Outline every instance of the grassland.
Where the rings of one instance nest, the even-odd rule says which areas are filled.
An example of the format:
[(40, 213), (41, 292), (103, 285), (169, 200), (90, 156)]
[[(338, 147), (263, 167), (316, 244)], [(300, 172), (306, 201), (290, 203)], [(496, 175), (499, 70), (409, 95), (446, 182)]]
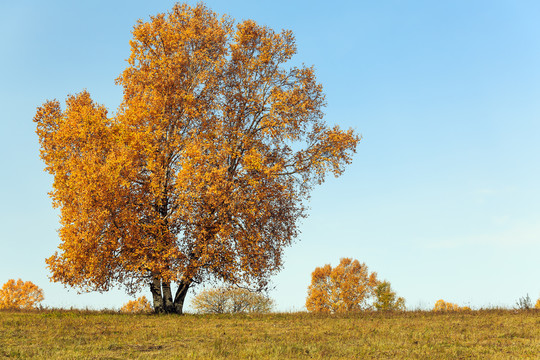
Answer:
[(104, 312), (47, 310), (32, 312), (0, 312), (0, 358), (73, 359), (287, 359), (416, 359), (513, 359), (540, 358), (540, 311), (491, 310), (439, 313), (417, 311), (398, 313), (366, 313), (335, 315), (317, 315), (302, 313), (257, 315), (135, 315)]

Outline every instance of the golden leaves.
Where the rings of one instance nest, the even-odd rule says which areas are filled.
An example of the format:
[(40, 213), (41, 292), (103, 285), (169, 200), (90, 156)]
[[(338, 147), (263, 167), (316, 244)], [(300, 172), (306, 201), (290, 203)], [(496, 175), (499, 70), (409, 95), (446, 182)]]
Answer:
[(24, 282), (19, 278), (16, 282), (14, 279), (10, 279), (4, 284), (0, 290), (0, 309), (34, 309), (40, 302), (44, 300), (43, 290), (36, 286), (36, 285), (29, 281)]
[(439, 312), (452, 311), (461, 311), (472, 310), (468, 307), (461, 307), (456, 304), (445, 301), (441, 299), (436, 302), (434, 306), (433, 311)]
[(141, 296), (135, 300), (131, 300), (124, 304), (120, 310), (121, 312), (128, 313), (148, 313), (152, 311), (152, 307), (149, 301), (148, 300), (145, 296)]
[(128, 65), (116, 81), (124, 90), (124, 98), (115, 116), (108, 117), (106, 109), (94, 102), (86, 91), (68, 97), (64, 112), (57, 101), (48, 102), (38, 109), (35, 118), (41, 146), (41, 155), (54, 179), (52, 199), (61, 210), (60, 251), (47, 260), (53, 280), (86, 289), (106, 290), (115, 282), (124, 284), (132, 293), (148, 281), (149, 274), (157, 274), (165, 281), (200, 281), (209, 276), (235, 284), (243, 282), (264, 286), (268, 277), (282, 267), (282, 251), (297, 235), (297, 219), (306, 216), (304, 203), (314, 185), (322, 183), (328, 171), (340, 175), (351, 160), (359, 139), (354, 131), (328, 127), (323, 120), (324, 94), (312, 67), (292, 68), (286, 64), (296, 52), (294, 36), (290, 31), (275, 32), (248, 19), (235, 26), (233, 20), (219, 16), (201, 4), (192, 7), (184, 4), (174, 6), (171, 11), (138, 22), (134, 28)]
[(357, 311), (372, 308), (368, 301), (375, 293), (375, 289), (379, 283), (377, 279), (377, 274), (373, 272), (369, 273), (366, 265), (350, 258), (342, 258), (339, 265), (333, 268), (328, 264), (323, 267), (317, 267), (312, 274), (312, 281), (308, 289), (308, 296), (306, 300), (306, 307), (309, 312), (320, 312), (331, 313)]

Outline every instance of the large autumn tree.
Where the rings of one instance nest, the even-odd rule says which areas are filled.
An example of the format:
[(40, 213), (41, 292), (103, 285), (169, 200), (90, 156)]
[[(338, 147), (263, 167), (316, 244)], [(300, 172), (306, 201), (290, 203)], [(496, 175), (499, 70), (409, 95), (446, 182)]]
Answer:
[[(137, 23), (134, 28), (128, 65), (116, 81), (124, 90), (123, 102), (113, 117), (85, 91), (68, 97), (64, 110), (56, 99), (40, 106), (34, 119), (46, 168), (54, 177), (52, 200), (61, 212), (59, 251), (46, 260), (54, 280), (84, 291), (106, 291), (112, 286), (123, 285), (130, 294), (149, 284), (156, 312), (181, 313), (187, 291), (192, 285), (212, 278), (233, 285), (264, 288), (270, 276), (281, 268), (283, 250), (296, 237), (298, 220), (306, 215), (305, 203), (313, 186), (322, 183), (329, 172), (338, 177), (350, 161), (360, 137), (352, 131), (327, 126), (323, 120), (324, 94), (312, 67), (291, 67), (286, 64), (297, 51), (291, 31), (276, 32), (251, 20), (236, 23), (228, 17), (221, 17), (200, 3), (194, 7), (179, 3), (170, 11)], [(178, 285), (175, 294), (171, 289), (172, 284)]]

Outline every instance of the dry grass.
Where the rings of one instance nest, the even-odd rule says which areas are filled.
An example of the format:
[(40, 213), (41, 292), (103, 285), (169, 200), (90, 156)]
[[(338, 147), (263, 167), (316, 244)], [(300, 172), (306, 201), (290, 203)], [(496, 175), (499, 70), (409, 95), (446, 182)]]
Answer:
[(327, 316), (302, 313), (258, 315), (192, 315), (180, 316), (134, 315), (105, 312), (48, 310), (36, 312), (0, 312), (0, 358), (75, 359), (175, 359), (179, 358), (198, 359), (289, 359), (302, 358), (325, 359), (388, 359), (403, 358), (442, 359), (479, 359), (540, 358), (540, 311), (491, 310), (445, 313), (422, 312), (382, 313), (364, 313)]

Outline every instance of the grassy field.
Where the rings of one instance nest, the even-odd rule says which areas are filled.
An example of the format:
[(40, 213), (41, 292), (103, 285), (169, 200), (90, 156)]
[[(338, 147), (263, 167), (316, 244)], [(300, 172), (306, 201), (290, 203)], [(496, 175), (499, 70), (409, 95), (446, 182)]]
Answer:
[(513, 359), (540, 358), (540, 311), (491, 310), (447, 313), (422, 312), (384, 313), (363, 313), (340, 315), (316, 315), (304, 313), (258, 315), (134, 315), (105, 312), (47, 310), (39, 312), (0, 312), (0, 358), (73, 359), (251, 359), (384, 359), (407, 358), (438, 359)]

